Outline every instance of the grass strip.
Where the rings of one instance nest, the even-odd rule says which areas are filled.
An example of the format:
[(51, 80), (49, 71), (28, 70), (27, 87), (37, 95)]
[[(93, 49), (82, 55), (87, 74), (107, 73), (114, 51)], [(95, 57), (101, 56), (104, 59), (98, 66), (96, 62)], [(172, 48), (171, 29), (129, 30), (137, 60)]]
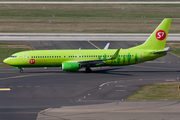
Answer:
[(180, 82), (167, 82), (165, 83), (159, 83), (151, 84), (142, 88), (138, 91), (127, 98), (126, 100), (129, 101), (146, 100), (180, 100), (180, 89), (178, 89), (178, 86), (180, 86)]
[[(67, 5), (37, 5), (27, 4), (29, 5), (23, 4), (18, 5), (12, 4), (9, 5), (5, 4), (0, 4), (0, 32), (5, 33), (14, 33), (12, 32), (21, 33), (151, 33), (159, 24), (164, 18), (180, 18), (180, 9), (179, 5), (121, 5), (117, 4), (117, 5)], [(179, 19), (173, 19), (172, 24), (170, 29), (170, 33), (180, 33), (180, 23)]]

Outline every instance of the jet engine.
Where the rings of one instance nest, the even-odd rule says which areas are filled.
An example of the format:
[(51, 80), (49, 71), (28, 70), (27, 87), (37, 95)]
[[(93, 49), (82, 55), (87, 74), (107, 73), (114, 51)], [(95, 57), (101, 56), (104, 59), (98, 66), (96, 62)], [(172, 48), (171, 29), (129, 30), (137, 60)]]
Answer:
[(65, 71), (78, 71), (80, 68), (80, 64), (79, 63), (67, 62), (66, 63), (62, 63), (62, 70)]

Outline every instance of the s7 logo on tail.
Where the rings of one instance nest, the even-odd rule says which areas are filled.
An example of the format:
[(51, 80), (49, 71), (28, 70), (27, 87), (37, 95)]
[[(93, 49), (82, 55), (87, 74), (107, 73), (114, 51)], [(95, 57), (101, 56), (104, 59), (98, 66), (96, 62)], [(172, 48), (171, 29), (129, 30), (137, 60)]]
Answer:
[(166, 38), (166, 34), (165, 31), (161, 30), (158, 30), (156, 33), (156, 38), (159, 40), (164, 40)]

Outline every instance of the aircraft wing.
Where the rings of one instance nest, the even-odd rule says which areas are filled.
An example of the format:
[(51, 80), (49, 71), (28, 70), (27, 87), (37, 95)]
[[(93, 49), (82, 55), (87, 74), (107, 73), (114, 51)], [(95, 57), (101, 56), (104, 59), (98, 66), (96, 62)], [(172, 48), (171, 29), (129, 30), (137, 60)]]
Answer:
[(116, 59), (120, 50), (120, 48), (118, 49), (117, 50), (113, 56), (109, 59), (106, 59), (94, 60), (81, 61), (77, 61), (79, 64), (83, 66), (88, 65), (93, 65), (103, 63), (105, 63), (106, 60)]

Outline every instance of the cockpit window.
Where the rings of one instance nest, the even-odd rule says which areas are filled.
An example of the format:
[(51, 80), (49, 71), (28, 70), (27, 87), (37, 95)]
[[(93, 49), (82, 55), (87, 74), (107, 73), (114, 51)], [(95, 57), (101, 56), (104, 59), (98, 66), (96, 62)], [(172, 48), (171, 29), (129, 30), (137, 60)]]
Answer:
[(11, 56), (12, 58), (16, 58), (18, 56)]

